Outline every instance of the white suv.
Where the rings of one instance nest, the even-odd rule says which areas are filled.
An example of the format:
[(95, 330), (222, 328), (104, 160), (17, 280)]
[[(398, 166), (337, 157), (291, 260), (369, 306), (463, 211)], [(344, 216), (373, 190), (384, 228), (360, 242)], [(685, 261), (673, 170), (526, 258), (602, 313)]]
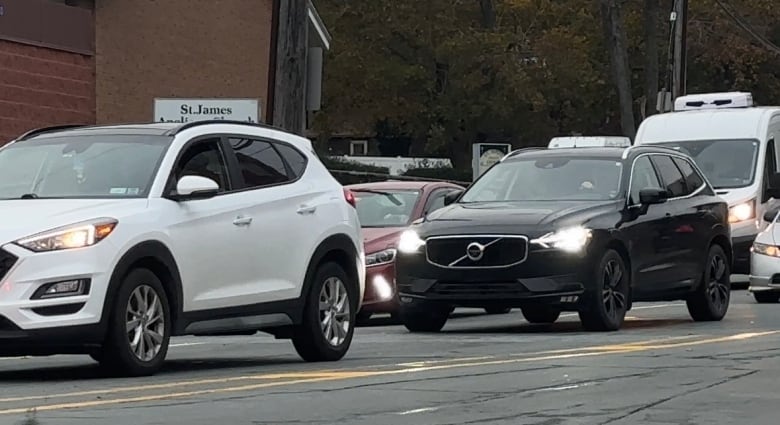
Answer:
[(65, 354), (89, 354), (96, 360), (126, 375), (147, 375), (156, 372), (163, 363), (171, 336), (271, 333), (278, 338), (291, 338), (298, 353), (307, 361), (334, 361), (343, 357), (351, 344), (355, 317), (364, 294), (364, 250), (354, 200), (319, 161), (309, 140), (262, 125), (235, 122), (210, 121), (189, 123), (78, 127), (64, 126), (31, 131), (0, 149), (0, 356)]

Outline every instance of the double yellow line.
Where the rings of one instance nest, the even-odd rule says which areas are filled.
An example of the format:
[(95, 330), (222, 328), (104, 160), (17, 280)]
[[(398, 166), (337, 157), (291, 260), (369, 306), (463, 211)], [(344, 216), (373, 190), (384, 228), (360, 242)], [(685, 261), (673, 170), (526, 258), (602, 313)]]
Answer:
[[(245, 392), (267, 388), (302, 384), (420, 373), (460, 368), (469, 368), (609, 355), (615, 354), (670, 349), (702, 345), (734, 342), (776, 334), (780, 331), (767, 331), (701, 339), (693, 337), (676, 337), (617, 344), (527, 353), (504, 357), (487, 356), (375, 366), (352, 370), (339, 370), (261, 374), (133, 386), (117, 387), (39, 396), (25, 396), (0, 398), (0, 405), (31, 404), (24, 407), (0, 408), (0, 415), (23, 414), (33, 410), (39, 412), (72, 409), (81, 409), (111, 405), (189, 398), (206, 395)], [(81, 398), (82, 400), (49, 404), (34, 404), (54, 399), (70, 399)], [(161, 393), (109, 398), (103, 397), (153, 391)], [(103, 398), (89, 400), (83, 398), (99, 396)], [(169, 390), (191, 388), (182, 392)]]

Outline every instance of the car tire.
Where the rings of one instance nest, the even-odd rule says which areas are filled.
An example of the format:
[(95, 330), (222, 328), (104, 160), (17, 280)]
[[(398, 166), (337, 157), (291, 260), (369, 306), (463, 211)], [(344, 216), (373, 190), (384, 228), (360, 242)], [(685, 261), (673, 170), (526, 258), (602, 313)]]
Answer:
[(686, 301), (689, 313), (695, 321), (721, 321), (728, 309), (730, 300), (730, 269), (728, 258), (720, 245), (711, 245), (702, 275), (701, 281), (694, 292), (690, 295)]
[(512, 308), (510, 307), (487, 307), (489, 308), (485, 308), (485, 312), (490, 315), (496, 315), (507, 314), (511, 312)]
[(560, 309), (551, 306), (543, 305), (531, 306), (520, 308), (525, 318), (529, 323), (536, 324), (553, 324), (559, 317), (561, 312)]
[(445, 325), (453, 309), (448, 306), (444, 306), (431, 303), (418, 302), (416, 305), (405, 305), (400, 308), (398, 314), (401, 322), (409, 331), (414, 333), (423, 332), (440, 332)]
[(778, 303), (780, 300), (780, 293), (772, 291), (763, 291), (761, 292), (754, 292), (753, 294), (755, 299), (757, 303), (765, 304), (766, 303)]
[(579, 317), (584, 328), (589, 331), (616, 331), (622, 326), (630, 301), (630, 275), (622, 257), (616, 250), (608, 249), (600, 259), (592, 273), (588, 291), (584, 295), (584, 308), (579, 311)]
[(297, 352), (303, 360), (310, 362), (318, 362), (337, 361), (345, 356), (351, 344), (355, 328), (358, 292), (357, 287), (340, 265), (334, 262), (328, 262), (320, 265), (314, 276), (304, 307), (301, 324), (294, 327), (292, 341)]
[[(117, 292), (114, 305), (110, 312), (107, 338), (100, 352), (91, 353), (91, 357), (112, 372), (125, 376), (148, 376), (154, 374), (162, 367), (168, 350), (172, 324), (168, 299), (160, 279), (150, 270), (143, 268), (131, 269), (123, 280)], [(126, 329), (134, 325), (134, 330), (130, 332)]]

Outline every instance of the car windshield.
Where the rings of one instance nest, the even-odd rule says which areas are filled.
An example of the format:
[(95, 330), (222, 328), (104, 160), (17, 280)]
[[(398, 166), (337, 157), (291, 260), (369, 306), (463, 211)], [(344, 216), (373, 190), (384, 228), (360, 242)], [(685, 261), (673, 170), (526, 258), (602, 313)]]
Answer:
[(160, 136), (102, 136), (73, 136), (18, 142), (0, 149), (0, 199), (65, 198), (135, 198), (147, 196), (160, 162), (168, 146), (169, 138)]
[(610, 200), (619, 198), (620, 183), (622, 172), (622, 162), (616, 159), (551, 156), (512, 160), (496, 165), (470, 187), (461, 199), (461, 203), (486, 202), (538, 201), (599, 200)]
[(405, 226), (413, 220), (412, 213), (419, 196), (420, 192), (416, 190), (383, 190), (361, 189), (352, 189), (357, 201), (357, 212), (362, 227), (372, 228)]
[(752, 140), (699, 140), (695, 141), (687, 141), (659, 143), (658, 145), (674, 148), (691, 156), (715, 189), (731, 189), (749, 186), (753, 182), (755, 174), (755, 167), (758, 150), (758, 141)]

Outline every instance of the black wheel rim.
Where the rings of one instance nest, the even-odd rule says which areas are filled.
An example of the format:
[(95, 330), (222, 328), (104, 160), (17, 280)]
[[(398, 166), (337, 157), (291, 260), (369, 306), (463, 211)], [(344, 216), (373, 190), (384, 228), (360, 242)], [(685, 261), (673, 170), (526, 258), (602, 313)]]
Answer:
[(728, 277), (726, 263), (725, 259), (721, 256), (717, 254), (711, 257), (708, 269), (707, 295), (713, 307), (719, 311), (719, 312), (728, 305), (730, 294), (730, 289), (728, 285)]
[(625, 274), (621, 266), (617, 260), (609, 260), (605, 266), (603, 277), (603, 286), (602, 294), (604, 310), (608, 318), (613, 321), (617, 320), (621, 314), (625, 311), (626, 305), (626, 297), (624, 289), (625, 279)]

